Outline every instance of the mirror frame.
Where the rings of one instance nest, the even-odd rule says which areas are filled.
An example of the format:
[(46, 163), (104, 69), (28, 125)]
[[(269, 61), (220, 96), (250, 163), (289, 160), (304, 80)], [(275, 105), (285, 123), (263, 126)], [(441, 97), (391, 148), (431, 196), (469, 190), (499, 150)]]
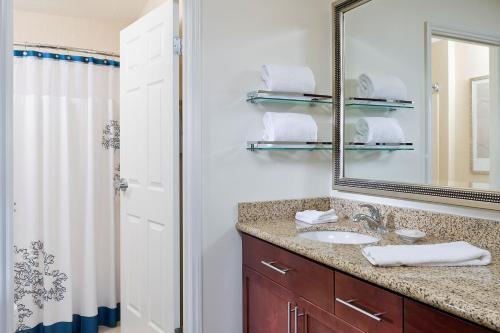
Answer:
[(342, 102), (335, 102), (333, 108), (333, 181), (333, 189), (341, 191), (354, 192), (366, 194), (415, 200), (482, 208), (500, 210), (500, 192), (494, 191), (481, 191), (440, 186), (372, 180), (353, 178), (344, 178), (344, 137), (344, 84), (344, 59), (343, 55), (344, 49), (344, 13), (373, 0), (342, 0), (332, 3), (333, 11), (333, 50), (332, 54), (333, 66), (333, 85), (334, 89), (333, 100)]

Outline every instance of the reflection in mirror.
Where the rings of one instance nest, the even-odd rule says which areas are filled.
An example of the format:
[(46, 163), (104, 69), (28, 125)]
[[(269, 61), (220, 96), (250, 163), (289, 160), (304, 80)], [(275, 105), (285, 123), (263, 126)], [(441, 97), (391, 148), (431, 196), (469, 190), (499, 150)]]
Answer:
[(345, 13), (343, 19), (344, 28), (343, 45), (344, 86), (343, 177), (348, 178), (439, 186), (468, 189), (500, 191), (500, 32), (500, 0), (484, 0), (479, 3), (469, 0), (371, 0)]
[(432, 180), (434, 184), (455, 187), (481, 189), (498, 189), (492, 177), (496, 174), (499, 167), (498, 163), (491, 164), (491, 153), (498, 153), (500, 146), (498, 126), (496, 131), (489, 130), (494, 118), (489, 111), (499, 107), (491, 104), (499, 98), (500, 88), (497, 80), (490, 80), (490, 70), (494, 76), (498, 76), (498, 68), (489, 60), (498, 58), (498, 47), (486, 44), (433, 36), (432, 41), (432, 82), (433, 86), (432, 95)]

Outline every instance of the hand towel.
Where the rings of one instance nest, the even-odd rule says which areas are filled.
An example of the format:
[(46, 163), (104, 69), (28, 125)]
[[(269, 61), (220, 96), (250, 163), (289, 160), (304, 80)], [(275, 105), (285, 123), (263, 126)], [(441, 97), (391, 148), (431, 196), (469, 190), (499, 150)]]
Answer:
[(357, 89), (358, 97), (367, 98), (377, 98), (388, 99), (407, 100), (407, 89), (402, 80), (395, 76), (387, 75), (363, 74), (359, 76)]
[(356, 122), (355, 129), (355, 135), (352, 141), (359, 143), (401, 143), (405, 142), (405, 135), (398, 121), (392, 118), (378, 117), (363, 117)]
[(310, 224), (317, 224), (335, 222), (338, 220), (335, 210), (332, 209), (327, 211), (308, 210), (296, 213), (295, 218), (300, 221)]
[(317, 138), (318, 128), (316, 123), (310, 115), (295, 113), (284, 113), (266, 112), (263, 117), (264, 130), (263, 141), (295, 141), (316, 142)]
[(372, 265), (381, 266), (471, 266), (488, 265), (491, 261), (491, 255), (489, 251), (474, 246), (464, 241), (426, 245), (403, 245), (373, 246), (365, 247), (362, 251), (363, 254)]
[(261, 77), (265, 85), (265, 89), (270, 91), (279, 92), (304, 93), (311, 94), (315, 93), (316, 84), (313, 72), (309, 67), (301, 66), (274, 65), (268, 64), (262, 66)]

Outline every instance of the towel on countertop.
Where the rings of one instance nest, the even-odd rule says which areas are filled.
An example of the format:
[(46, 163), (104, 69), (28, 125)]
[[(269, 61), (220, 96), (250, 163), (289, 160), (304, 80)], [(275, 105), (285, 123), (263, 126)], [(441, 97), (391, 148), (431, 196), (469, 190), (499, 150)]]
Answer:
[(405, 135), (398, 121), (394, 118), (376, 117), (364, 117), (357, 120), (355, 127), (355, 134), (353, 141), (357, 143), (405, 143)]
[(292, 141), (317, 142), (318, 127), (312, 116), (298, 113), (284, 113), (266, 112), (263, 117), (264, 130), (263, 141)]
[(297, 66), (275, 65), (268, 64), (262, 66), (261, 78), (265, 85), (265, 90), (276, 92), (286, 92), (295, 93), (314, 94), (315, 92), (316, 84), (313, 72), (309, 67), (303, 66)]
[(407, 90), (406, 86), (402, 80), (395, 76), (387, 75), (363, 74), (359, 76), (357, 89), (358, 97), (365, 98), (373, 98), (388, 99), (403, 100), (407, 100)]
[(365, 247), (362, 251), (363, 254), (372, 265), (379, 266), (477, 266), (490, 264), (491, 260), (491, 255), (489, 251), (474, 246), (464, 241), (425, 245), (400, 245), (378, 246), (371, 246)]
[(296, 213), (295, 218), (300, 221), (310, 224), (316, 224), (336, 222), (338, 220), (338, 216), (336, 214), (335, 210), (332, 209), (327, 211), (308, 210)]

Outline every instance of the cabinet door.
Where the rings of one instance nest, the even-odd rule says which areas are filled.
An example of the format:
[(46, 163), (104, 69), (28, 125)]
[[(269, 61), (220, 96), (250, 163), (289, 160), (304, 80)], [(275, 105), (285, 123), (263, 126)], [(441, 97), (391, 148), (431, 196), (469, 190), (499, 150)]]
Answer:
[(243, 278), (244, 324), (243, 333), (291, 333), (295, 330), (290, 326), (294, 323), (289, 319), (291, 315), (290, 307), (295, 307), (294, 296), (292, 292), (244, 265), (243, 272)]
[(404, 333), (454, 333), (458, 332), (463, 333), (484, 333), (493, 332), (477, 325), (465, 321), (438, 310), (409, 299), (405, 299), (404, 304)]
[[(302, 298), (297, 298), (297, 321), (298, 333), (362, 333), (361, 331), (328, 312), (316, 306)], [(295, 322), (295, 312), (292, 312), (292, 322)]]

